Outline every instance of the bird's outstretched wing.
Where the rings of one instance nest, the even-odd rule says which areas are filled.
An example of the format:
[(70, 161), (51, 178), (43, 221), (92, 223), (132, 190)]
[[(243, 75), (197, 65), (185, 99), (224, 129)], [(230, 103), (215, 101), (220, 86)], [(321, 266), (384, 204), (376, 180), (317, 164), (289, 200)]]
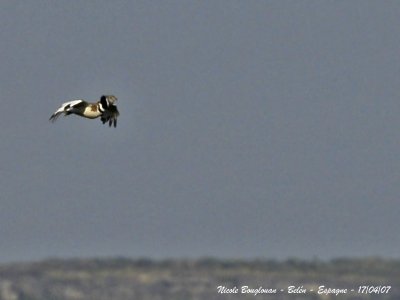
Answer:
[(101, 120), (104, 125), (107, 121), (108, 122), (110, 127), (113, 125), (115, 128), (117, 125), (117, 119), (119, 115), (119, 112), (116, 106), (112, 104), (109, 104), (108, 108), (103, 113), (101, 117)]
[(76, 110), (82, 107), (86, 106), (87, 103), (83, 100), (79, 99), (75, 100), (63, 103), (51, 116), (49, 120), (53, 122), (57, 120), (60, 115), (65, 114), (63, 115), (68, 115), (72, 113)]

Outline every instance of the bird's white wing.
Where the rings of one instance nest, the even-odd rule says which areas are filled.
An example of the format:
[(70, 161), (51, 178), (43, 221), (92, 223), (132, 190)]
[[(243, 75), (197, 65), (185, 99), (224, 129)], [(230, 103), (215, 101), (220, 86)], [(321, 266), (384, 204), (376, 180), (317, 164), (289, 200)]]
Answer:
[(75, 108), (83, 104), (85, 104), (85, 101), (80, 99), (76, 99), (76, 100), (69, 101), (62, 104), (52, 115), (49, 120), (53, 122), (56, 121), (58, 117), (62, 114), (68, 114), (68, 112), (70, 112)]

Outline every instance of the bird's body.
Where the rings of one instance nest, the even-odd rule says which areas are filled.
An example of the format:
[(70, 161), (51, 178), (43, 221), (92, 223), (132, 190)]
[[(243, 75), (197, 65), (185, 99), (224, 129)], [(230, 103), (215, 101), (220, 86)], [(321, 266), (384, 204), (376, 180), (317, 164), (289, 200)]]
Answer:
[(114, 104), (117, 100), (116, 96), (110, 95), (103, 95), (98, 102), (94, 103), (90, 103), (80, 99), (74, 100), (67, 102), (63, 103), (59, 109), (50, 117), (50, 121), (54, 122), (58, 117), (62, 114), (66, 116), (71, 114), (75, 114), (85, 118), (94, 119), (100, 117), (103, 124), (109, 121), (109, 126), (114, 125), (115, 128), (117, 124), (117, 118), (119, 115), (118, 109)]

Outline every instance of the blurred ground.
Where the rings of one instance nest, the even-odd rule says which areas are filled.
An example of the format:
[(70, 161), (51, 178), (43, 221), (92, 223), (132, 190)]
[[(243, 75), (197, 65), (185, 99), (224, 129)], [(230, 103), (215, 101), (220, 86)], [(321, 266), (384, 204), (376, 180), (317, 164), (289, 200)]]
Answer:
[[(109, 258), (111, 259), (72, 259), (66, 260), (54, 259), (31, 263), (16, 263), (0, 266), (0, 300), (50, 300), (83, 299), (112, 300), (127, 299), (172, 299), (176, 300), (205, 299), (333, 299), (371, 299), (392, 300), (400, 298), (400, 261), (375, 258), (355, 259), (337, 259), (329, 261), (307, 261), (291, 259), (285, 261), (265, 260), (244, 261), (238, 260), (220, 260), (209, 258), (194, 260), (170, 260), (156, 261), (145, 259)], [(374, 287), (364, 289), (363, 286)]]

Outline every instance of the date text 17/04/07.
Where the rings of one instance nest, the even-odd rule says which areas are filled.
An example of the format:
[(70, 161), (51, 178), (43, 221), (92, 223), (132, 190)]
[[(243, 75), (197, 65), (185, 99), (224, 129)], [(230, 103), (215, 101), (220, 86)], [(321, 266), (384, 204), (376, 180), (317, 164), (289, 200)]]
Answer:
[(358, 291), (359, 294), (388, 294), (391, 288), (391, 286), (359, 286)]

